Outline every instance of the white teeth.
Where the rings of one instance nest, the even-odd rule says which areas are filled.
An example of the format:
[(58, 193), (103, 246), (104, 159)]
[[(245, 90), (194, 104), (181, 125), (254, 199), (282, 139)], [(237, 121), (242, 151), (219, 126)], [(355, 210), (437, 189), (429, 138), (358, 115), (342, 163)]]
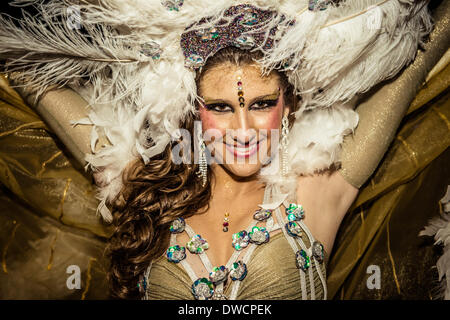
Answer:
[(246, 154), (244, 153), (249, 153), (251, 151), (255, 148), (256, 148), (257, 144), (253, 144), (252, 146), (248, 147), (233, 147), (236, 152)]

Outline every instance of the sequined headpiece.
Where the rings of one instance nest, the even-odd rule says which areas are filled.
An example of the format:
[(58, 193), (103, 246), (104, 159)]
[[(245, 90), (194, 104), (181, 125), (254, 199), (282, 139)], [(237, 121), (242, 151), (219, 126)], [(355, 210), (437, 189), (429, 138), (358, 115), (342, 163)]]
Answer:
[[(265, 51), (269, 50), (273, 47), (275, 40), (274, 38), (278, 30), (277, 26), (273, 26), (274, 17), (278, 16), (278, 12), (260, 9), (248, 4), (243, 4), (228, 8), (224, 13), (222, 18), (215, 22), (212, 17), (205, 18), (187, 28), (181, 37), (181, 46), (185, 59), (185, 65), (190, 68), (197, 69), (201, 67), (206, 63), (207, 59), (223, 48), (233, 46), (241, 49), (250, 50), (260, 49)], [(285, 17), (281, 14), (278, 21), (284, 21)]]

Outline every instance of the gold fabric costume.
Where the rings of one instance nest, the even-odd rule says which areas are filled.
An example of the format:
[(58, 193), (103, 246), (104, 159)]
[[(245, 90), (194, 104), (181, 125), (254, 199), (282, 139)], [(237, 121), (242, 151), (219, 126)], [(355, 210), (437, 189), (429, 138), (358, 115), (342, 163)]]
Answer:
[[(105, 278), (108, 263), (103, 256), (105, 240), (112, 231), (94, 214), (97, 204), (91, 178), (86, 175), (54, 134), (8, 85), (6, 80), (0, 77), (0, 179), (1, 183), (0, 247), (2, 266), (0, 273), (0, 299), (100, 299), (108, 297)], [(450, 70), (448, 59), (440, 62), (439, 70), (430, 76), (412, 103), (408, 100), (409, 108), (388, 150), (370, 179), (361, 186), (360, 193), (343, 221), (327, 266), (328, 299), (377, 299), (398, 298), (421, 299), (433, 298), (434, 275), (431, 268), (436, 262), (437, 255), (431, 244), (416, 236), (428, 220), (439, 213), (439, 201), (448, 185), (450, 154), (448, 147), (450, 143), (450, 119), (449, 88)], [(435, 10), (436, 27), (431, 37), (440, 38), (440, 44), (448, 47), (448, 22), (450, 17), (448, 2), (443, 1)], [(81, 289), (69, 289), (66, 285), (68, 265), (78, 265), (81, 270)], [(381, 289), (369, 290), (366, 284), (368, 276), (367, 267), (375, 264), (381, 269)], [(397, 99), (407, 99), (400, 94), (405, 88), (404, 84), (395, 80), (389, 84), (391, 92), (398, 92)], [(243, 285), (240, 294), (241, 298), (254, 297), (259, 293)], [(341, 162), (345, 171), (357, 164), (348, 157)], [(360, 108), (361, 121), (354, 138), (364, 131), (364, 114)], [(164, 262), (152, 272), (160, 272), (157, 268), (179, 268)], [(353, 180), (348, 179), (354, 186), (361, 184), (361, 173)], [(435, 58), (421, 54), (424, 61), (434, 61), (427, 69), (436, 63)], [(283, 246), (281, 239), (274, 236), (273, 247)], [(374, 143), (366, 151), (367, 159), (371, 159)], [(260, 255), (261, 260), (272, 247), (267, 246)], [(365, 168), (359, 167), (353, 172), (363, 172)]]
[[(294, 254), (283, 233), (279, 232), (272, 237), (268, 243), (256, 247), (247, 266), (249, 274), (243, 279), (237, 296), (238, 300), (261, 300), (268, 299), (285, 300), (302, 299), (299, 271), (295, 264)], [(148, 290), (148, 298), (164, 300), (175, 299), (194, 299), (191, 290), (192, 282), (185, 270), (178, 264), (168, 262), (167, 258), (164, 256), (159, 258), (153, 263), (149, 277)], [(318, 274), (313, 267), (313, 274), (316, 299), (323, 299), (324, 295), (323, 287)], [(306, 290), (309, 299), (311, 294), (309, 273), (306, 271)], [(325, 253), (325, 260), (320, 266), (322, 273), (326, 278), (326, 264), (329, 257)], [(224, 292), (226, 296), (230, 295), (232, 286), (228, 285)], [(302, 237), (306, 247), (310, 246), (307, 236)]]

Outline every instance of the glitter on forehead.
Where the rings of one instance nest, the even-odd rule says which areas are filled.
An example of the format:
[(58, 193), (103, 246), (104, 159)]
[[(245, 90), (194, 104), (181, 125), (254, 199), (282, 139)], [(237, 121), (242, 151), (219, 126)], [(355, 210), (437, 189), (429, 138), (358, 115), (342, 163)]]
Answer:
[[(213, 56), (218, 51), (224, 48), (232, 46), (242, 49), (248, 50), (261, 47), (264, 51), (272, 48), (274, 44), (273, 38), (276, 34), (277, 30), (276, 26), (268, 30), (265, 28), (277, 14), (275, 11), (263, 10), (248, 4), (241, 4), (227, 9), (224, 13), (222, 19), (213, 25), (212, 18), (205, 18), (187, 28), (181, 37), (181, 46), (185, 59), (185, 65), (190, 68), (197, 69), (203, 66), (209, 57)], [(286, 20), (281, 14), (280, 21)]]

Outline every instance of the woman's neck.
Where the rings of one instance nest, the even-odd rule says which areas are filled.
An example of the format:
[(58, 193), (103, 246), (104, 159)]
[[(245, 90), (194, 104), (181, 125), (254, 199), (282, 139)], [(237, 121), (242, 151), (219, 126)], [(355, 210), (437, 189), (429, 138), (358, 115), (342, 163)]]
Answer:
[(215, 179), (212, 188), (212, 195), (224, 195), (228, 198), (232, 199), (238, 197), (245, 196), (249, 194), (257, 192), (263, 188), (264, 184), (258, 179), (257, 174), (246, 178), (238, 177), (234, 175), (228, 171), (222, 166), (217, 164), (212, 166), (214, 173)]

